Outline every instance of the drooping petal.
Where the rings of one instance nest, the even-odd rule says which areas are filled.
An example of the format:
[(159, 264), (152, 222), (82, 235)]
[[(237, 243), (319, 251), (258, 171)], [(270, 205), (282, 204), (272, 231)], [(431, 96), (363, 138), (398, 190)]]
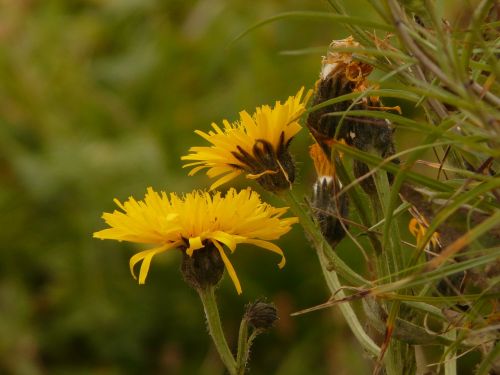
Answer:
[(210, 238), (214, 239), (219, 242), (223, 243), (225, 245), (229, 248), (231, 252), (234, 252), (236, 248), (237, 243), (243, 241), (244, 237), (234, 235), (226, 233), (222, 231), (216, 231), (210, 234)]
[(266, 241), (255, 239), (248, 239), (244, 242), (255, 245), (278, 254), (282, 257), (280, 262), (278, 265), (279, 268), (283, 268), (286, 262), (286, 260), (283, 252), (280, 247), (268, 241)]
[[(109, 227), (93, 234), (96, 238), (152, 244), (157, 247), (134, 254), (130, 260), (130, 269), (132, 274), (141, 284), (145, 283), (153, 256), (176, 247), (183, 248), (190, 257), (195, 251), (206, 248), (209, 242), (214, 243), (219, 253), (237, 290), (241, 294), (241, 286), (232, 265), (224, 251), (226, 247), (233, 253), (239, 243), (249, 243), (276, 253), (282, 256), (281, 268), (284, 264), (283, 250), (269, 241), (277, 239), (290, 230), (292, 225), (299, 219), (293, 217), (281, 218), (288, 208), (275, 208), (261, 200), (259, 194), (249, 188), (239, 191), (231, 189), (224, 195), (218, 192), (210, 193), (203, 191), (194, 191), (182, 196), (174, 194), (158, 193), (149, 188), (143, 200), (136, 200), (131, 197), (125, 203), (116, 203), (122, 211), (116, 210), (111, 213), (106, 213), (102, 216)], [(138, 277), (134, 271), (134, 267), (140, 263), (140, 268)]]
[(235, 270), (220, 244), (216, 241), (213, 241), (213, 243), (216, 247), (219, 252), (228, 272), (229, 275), (234, 284), (238, 294), (241, 294), (242, 292), (241, 284), (240, 283)]
[(167, 244), (154, 249), (146, 250), (136, 254), (130, 258), (129, 264), (131, 273), (135, 280), (137, 279), (134, 270), (136, 264), (142, 261), (140, 268), (138, 280), (139, 284), (144, 284), (149, 270), (151, 261), (154, 256), (167, 250), (175, 248), (178, 245), (174, 244)]

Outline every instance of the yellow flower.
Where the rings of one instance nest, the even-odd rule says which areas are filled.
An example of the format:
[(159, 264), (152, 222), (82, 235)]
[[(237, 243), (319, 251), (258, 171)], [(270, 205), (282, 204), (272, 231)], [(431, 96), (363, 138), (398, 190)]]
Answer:
[[(422, 240), (426, 234), (428, 226), (428, 224), (424, 217), (420, 215), (419, 219), (415, 218), (416, 217), (411, 218), (409, 223), (408, 228), (411, 234), (416, 238), (417, 242), (417, 246), (421, 246)], [(439, 234), (435, 231), (430, 238), (430, 243), (434, 249), (440, 245)], [(428, 244), (424, 245), (428, 247)]]
[(195, 132), (211, 144), (211, 146), (191, 147), (189, 155), (183, 156), (181, 160), (192, 161), (183, 167), (194, 167), (188, 175), (192, 175), (203, 169), (208, 169), (206, 173), (211, 178), (219, 178), (210, 186), (212, 190), (245, 172), (250, 179), (255, 179), (267, 190), (276, 191), (288, 188), (295, 178), (295, 170), (293, 161), (287, 150), (291, 140), (301, 129), (298, 119), (305, 110), (305, 105), (312, 94), (311, 90), (302, 98), (304, 87), (296, 95), (291, 97), (282, 105), (278, 100), (273, 108), (266, 105), (257, 108), (255, 113), (251, 115), (245, 111), (239, 112), (240, 120), (233, 123), (223, 119), (223, 128), (212, 122), (213, 129), (207, 133), (198, 130)]
[(292, 224), (299, 220), (295, 217), (281, 218), (288, 208), (275, 208), (262, 201), (257, 193), (248, 188), (239, 192), (232, 188), (223, 197), (219, 192), (212, 194), (201, 191), (195, 191), (180, 197), (173, 193), (168, 196), (165, 192), (158, 193), (149, 187), (143, 201), (136, 201), (132, 196), (123, 204), (116, 199), (114, 201), (122, 211), (116, 210), (112, 213), (104, 213), (103, 218), (110, 227), (93, 234), (95, 238), (110, 239), (155, 245), (154, 248), (140, 252), (130, 258), (130, 270), (135, 279), (134, 266), (142, 261), (139, 274), (139, 283), (144, 284), (153, 256), (171, 249), (180, 248), (189, 259), (196, 253), (200, 253), (202, 249), (215, 252), (222, 260), (239, 294), (242, 290), (234, 269), (223, 248), (223, 244), (233, 253), (238, 243), (252, 244), (281, 255), (280, 269), (284, 266), (285, 260), (282, 250), (270, 241), (275, 240), (290, 230)]

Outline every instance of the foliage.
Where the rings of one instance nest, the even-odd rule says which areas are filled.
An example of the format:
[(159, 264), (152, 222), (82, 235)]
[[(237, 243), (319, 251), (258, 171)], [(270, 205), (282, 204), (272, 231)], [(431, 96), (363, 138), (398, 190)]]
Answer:
[[(498, 171), (500, 116), (498, 98), (498, 20), (491, 8), (496, 1), (458, 2), (446, 7), (446, 2), (412, 1), (405, 10), (394, 0), (331, 1), (327, 4), (293, 1), (224, 2), (220, 0), (191, 2), (59, 0), (43, 1), (25, 0), (3, 3), (0, 37), (0, 176), (0, 238), (4, 248), (0, 255), (0, 372), (9, 374), (120, 373), (216, 374), (224, 372), (215, 350), (211, 348), (197, 297), (181, 280), (176, 256), (158, 257), (144, 286), (137, 285), (128, 273), (127, 263), (133, 249), (129, 246), (92, 240), (91, 233), (100, 228), (100, 212), (113, 209), (110, 198), (141, 194), (150, 184), (159, 190), (182, 192), (207, 184), (206, 177), (188, 178), (181, 168), (180, 157), (194, 141), (193, 129), (208, 128), (210, 122), (237, 117), (238, 110), (285, 98), (303, 85), (313, 88), (321, 58), (331, 40), (353, 35), (363, 46), (348, 51), (376, 68), (369, 80), (381, 84), (360, 94), (381, 96), (386, 104), (402, 106), (402, 114), (379, 113), (396, 126), (396, 155), (403, 162), (398, 166), (374, 154), (338, 144), (346, 159), (337, 165), (337, 172), (350, 192), (352, 219), (370, 228), (382, 244), (405, 253), (405, 266), (382, 273), (385, 278), (366, 286), (389, 315), (389, 323), (401, 327), (401, 320), (420, 326), (432, 319), (432, 329), (441, 330), (446, 324), (457, 329), (453, 335), (440, 335), (440, 347), (425, 348), (429, 362), (448, 363), (443, 367), (451, 374), (455, 353), (465, 353), (469, 341), (484, 332), (491, 336), (492, 300), (498, 297), (498, 275), (494, 275), (498, 249)], [(293, 318), (289, 314), (329, 299), (316, 259), (300, 231), (279, 242), (287, 257), (287, 266), (280, 272), (271, 272), (276, 266), (243, 248), (234, 258), (240, 279), (245, 280), (244, 299), (236, 296), (226, 276), (219, 291), (223, 321), (230, 342), (236, 342), (238, 325), (246, 302), (266, 294), (276, 305), (280, 319), (272, 332), (259, 338), (251, 353), (251, 374), (369, 373), (373, 362), (363, 359), (363, 351), (334, 307)], [(407, 227), (409, 203), (426, 217), (429, 225), (421, 240), (421, 251), (436, 229), (442, 237), (444, 252), (423, 272), (424, 256), (417, 257)], [(348, 237), (334, 251), (358, 274), (370, 274), (361, 250), (374, 255), (371, 239), (357, 228), (351, 230), (358, 246)], [(291, 148), (300, 164), (296, 191), (307, 193), (315, 177), (306, 151), (311, 139), (303, 131)], [(380, 193), (375, 204), (360, 188), (348, 168), (355, 158), (371, 167)], [(482, 346), (485, 357), (476, 349), (458, 360), (459, 373), (470, 373), (476, 364), (485, 375), (499, 350)], [(464, 292), (437, 289), (441, 279), (468, 270), (472, 278)], [(248, 25), (264, 18), (264, 26), (231, 43)], [(355, 311), (365, 319), (360, 296), (349, 291)], [(405, 344), (412, 333), (398, 328), (391, 339)], [(358, 110), (331, 116), (374, 116), (373, 111)], [(359, 207), (381, 204), (377, 218)], [(405, 184), (420, 187), (417, 193), (404, 194)], [(330, 101), (353, 100), (359, 92)], [(397, 350), (389, 349), (389, 361), (397, 360)], [(395, 176), (390, 189), (384, 171)], [(470, 305), (468, 312), (458, 311), (458, 305)], [(399, 200), (401, 191), (407, 204)], [(308, 12), (289, 12), (306, 8)]]

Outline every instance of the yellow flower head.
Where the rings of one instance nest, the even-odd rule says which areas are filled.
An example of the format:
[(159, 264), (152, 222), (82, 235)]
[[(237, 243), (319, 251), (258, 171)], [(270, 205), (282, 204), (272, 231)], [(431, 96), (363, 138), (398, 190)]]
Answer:
[(284, 266), (285, 260), (282, 250), (270, 241), (275, 240), (290, 230), (292, 224), (298, 221), (295, 217), (281, 218), (288, 208), (275, 208), (262, 201), (257, 193), (249, 189), (238, 192), (232, 188), (223, 197), (219, 192), (212, 194), (201, 191), (195, 191), (180, 197), (173, 193), (168, 195), (164, 192), (158, 193), (149, 187), (143, 201), (136, 201), (132, 196), (123, 205), (118, 199), (113, 200), (122, 211), (116, 210), (112, 213), (104, 213), (103, 218), (110, 227), (93, 234), (95, 238), (110, 239), (156, 245), (151, 249), (143, 251), (133, 256), (130, 260), (131, 272), (135, 279), (134, 266), (142, 261), (139, 273), (139, 283), (144, 284), (153, 256), (171, 249), (180, 248), (189, 259), (208, 249), (212, 258), (215, 256), (223, 262), (239, 294), (242, 290), (234, 269), (223, 248), (223, 244), (233, 253), (238, 243), (252, 244), (281, 255), (280, 269)]
[(233, 123), (223, 119), (223, 128), (212, 122), (213, 129), (207, 133), (197, 130), (196, 133), (209, 142), (212, 146), (191, 147), (189, 155), (183, 156), (181, 160), (192, 161), (183, 167), (194, 167), (188, 175), (192, 175), (203, 169), (208, 169), (206, 173), (211, 178), (219, 178), (211, 185), (210, 191), (227, 182), (244, 172), (248, 173), (246, 178), (255, 179), (267, 190), (276, 191), (288, 188), (293, 181), (295, 176), (294, 162), (288, 152), (288, 148), (292, 138), (298, 133), (301, 127), (297, 120), (305, 110), (305, 105), (312, 94), (311, 90), (303, 97), (304, 88), (301, 88), (297, 94), (288, 98), (285, 103), (276, 102), (274, 108), (266, 105), (257, 108), (253, 116), (245, 111), (239, 112), (240, 120)]
[[(417, 246), (422, 246), (422, 241), (426, 234), (428, 226), (429, 226), (427, 222), (423, 216), (419, 215), (419, 219), (415, 218), (416, 217), (412, 217), (409, 223), (408, 228), (411, 234), (416, 238)], [(433, 248), (440, 246), (440, 241), (438, 232), (434, 232), (431, 237), (429, 241)], [(428, 247), (428, 244), (424, 245)]]

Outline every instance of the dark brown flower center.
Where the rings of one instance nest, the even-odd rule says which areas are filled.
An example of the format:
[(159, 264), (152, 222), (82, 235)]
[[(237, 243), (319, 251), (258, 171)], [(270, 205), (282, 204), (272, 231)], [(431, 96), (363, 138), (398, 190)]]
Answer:
[(266, 140), (260, 139), (256, 140), (251, 152), (251, 154), (238, 145), (237, 150), (232, 152), (233, 156), (245, 166), (234, 166), (246, 171), (247, 173), (260, 176), (256, 180), (266, 191), (276, 192), (289, 189), (295, 178), (295, 165), (293, 159), (288, 150), (291, 140), (285, 141), (284, 134), (282, 131), (277, 149), (275, 149), (272, 144)]
[(223, 261), (219, 252), (212, 243), (207, 242), (204, 248), (195, 250), (191, 256), (187, 254), (185, 249), (182, 250), (183, 254), (183, 259), (181, 265), (181, 272), (186, 282), (195, 289), (205, 289), (210, 286), (214, 286), (218, 284), (222, 277), (225, 269)]

